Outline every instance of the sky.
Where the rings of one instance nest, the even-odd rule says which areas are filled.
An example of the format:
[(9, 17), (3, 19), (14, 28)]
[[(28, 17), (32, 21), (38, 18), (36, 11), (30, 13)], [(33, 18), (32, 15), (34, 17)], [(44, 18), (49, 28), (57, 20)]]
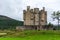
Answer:
[(30, 6), (32, 8), (36, 8), (36, 7), (40, 9), (41, 11), (42, 7), (45, 7), (46, 10), (48, 15), (47, 17), (47, 21), (53, 23), (53, 24), (57, 24), (57, 20), (55, 21), (54, 22), (51, 16), (51, 14), (54, 12), (52, 11), (56, 11), (60, 10), (60, 0), (0, 0), (0, 15), (4, 15), (12, 18), (18, 20), (22, 20), (23, 22), (23, 10), (26, 9), (26, 6)]

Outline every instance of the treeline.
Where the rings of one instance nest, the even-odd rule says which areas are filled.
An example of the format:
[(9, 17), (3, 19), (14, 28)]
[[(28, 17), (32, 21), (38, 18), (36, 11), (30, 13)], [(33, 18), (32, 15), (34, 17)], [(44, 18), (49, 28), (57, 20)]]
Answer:
[(19, 21), (11, 19), (9, 20), (10, 19), (6, 20), (0, 20), (0, 29), (15, 29), (17, 25), (18, 26), (23, 26), (23, 21)]

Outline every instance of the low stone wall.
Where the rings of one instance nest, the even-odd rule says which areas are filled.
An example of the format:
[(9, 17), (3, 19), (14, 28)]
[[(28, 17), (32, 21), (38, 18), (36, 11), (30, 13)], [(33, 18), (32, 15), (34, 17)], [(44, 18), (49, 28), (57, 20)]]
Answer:
[(26, 29), (24, 26), (18, 26), (17, 25), (16, 30), (23, 31)]
[(22, 31), (27, 30), (53, 30), (53, 28), (50, 28), (49, 26), (49, 28), (41, 26), (40, 27), (38, 26), (18, 26), (17, 25), (16, 30)]

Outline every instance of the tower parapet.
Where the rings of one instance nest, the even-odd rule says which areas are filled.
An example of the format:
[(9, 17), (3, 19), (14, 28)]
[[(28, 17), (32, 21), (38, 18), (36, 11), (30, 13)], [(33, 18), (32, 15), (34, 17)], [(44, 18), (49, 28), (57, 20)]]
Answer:
[(31, 10), (30, 9), (30, 6), (27, 6), (27, 11)]
[(32, 8), (30, 11), (32, 14), (34, 12)]
[(26, 13), (26, 10), (23, 10), (23, 13)]
[(43, 7), (43, 11), (45, 11), (45, 7)]
[(34, 13), (38, 13), (39, 12), (39, 8), (34, 8)]

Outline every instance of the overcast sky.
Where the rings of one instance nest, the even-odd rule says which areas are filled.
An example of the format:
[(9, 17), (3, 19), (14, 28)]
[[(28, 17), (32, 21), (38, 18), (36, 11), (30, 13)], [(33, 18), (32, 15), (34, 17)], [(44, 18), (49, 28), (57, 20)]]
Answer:
[(26, 6), (31, 6), (31, 8), (35, 8), (36, 7), (40, 8), (41, 11), (42, 7), (45, 7), (48, 15), (47, 19), (48, 17), (48, 22), (50, 22), (54, 24), (58, 23), (56, 22), (58, 21), (53, 21), (51, 17), (51, 15), (53, 11), (57, 11), (60, 10), (60, 0), (0, 0), (0, 15), (4, 15), (18, 20), (23, 20), (23, 10), (26, 9)]

